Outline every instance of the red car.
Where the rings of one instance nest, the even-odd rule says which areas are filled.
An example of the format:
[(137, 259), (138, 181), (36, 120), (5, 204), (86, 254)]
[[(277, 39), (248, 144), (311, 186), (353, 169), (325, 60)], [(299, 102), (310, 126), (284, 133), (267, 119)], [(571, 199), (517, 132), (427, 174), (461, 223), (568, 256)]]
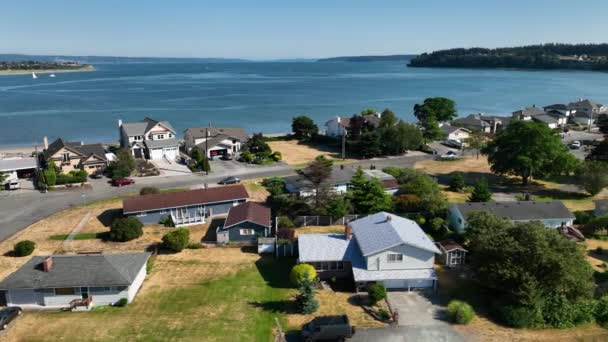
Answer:
[(133, 179), (127, 178), (122, 178), (124, 179), (119, 179), (114, 181), (113, 184), (118, 187), (124, 186), (127, 185), (135, 184), (135, 182)]

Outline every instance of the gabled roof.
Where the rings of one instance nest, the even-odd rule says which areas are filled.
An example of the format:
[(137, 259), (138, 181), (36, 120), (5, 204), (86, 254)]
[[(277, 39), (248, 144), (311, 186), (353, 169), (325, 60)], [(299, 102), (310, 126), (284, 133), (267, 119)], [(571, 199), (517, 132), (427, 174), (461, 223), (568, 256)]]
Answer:
[(228, 228), (243, 222), (249, 222), (266, 227), (271, 227), (271, 213), (270, 209), (256, 202), (246, 202), (230, 208), (223, 228)]
[(456, 119), (452, 121), (454, 123), (466, 126), (473, 127), (486, 128), (492, 126), (486, 121), (481, 119), (481, 115), (477, 114), (471, 114), (465, 117)]
[(66, 142), (61, 138), (57, 138), (54, 142), (50, 144), (48, 148), (44, 150), (44, 155), (45, 159), (49, 159), (55, 154), (63, 148), (67, 149), (72, 152), (81, 156), (87, 158), (93, 155), (104, 161), (108, 161), (105, 155), (105, 150), (101, 144), (83, 144), (79, 142)]
[(213, 138), (219, 136), (221, 136), (239, 140), (242, 142), (248, 141), (249, 137), (245, 131), (245, 130), (239, 127), (200, 127), (196, 128), (189, 128), (184, 131), (184, 135), (190, 135), (193, 139), (206, 138), (206, 132), (208, 129), (208, 137)]
[(570, 109), (569, 105), (563, 104), (553, 104), (551, 105), (550, 105), (543, 107), (545, 111), (554, 110), (570, 110)]
[(574, 215), (569, 211), (561, 201), (514, 201), (512, 202), (477, 202), (452, 204), (451, 207), (456, 207), (466, 218), (471, 212), (480, 211), (488, 212), (502, 218), (514, 221), (527, 221), (551, 219), (574, 219)]
[(551, 115), (543, 114), (541, 115), (537, 115), (532, 117), (533, 120), (541, 122), (548, 124), (557, 124), (558, 122), (558, 120), (552, 116)]
[(443, 125), (442, 124), (441, 129), (446, 135), (448, 135), (460, 130), (464, 132), (471, 133), (471, 132), (469, 129), (462, 127), (453, 126), (449, 125)]
[(449, 252), (455, 250), (461, 250), (467, 252), (467, 250), (461, 245), (450, 239), (446, 240), (443, 240), (436, 243), (436, 244), (442, 252)]
[(353, 233), (363, 256), (368, 256), (388, 249), (403, 244), (435, 253), (441, 253), (416, 222), (396, 215), (384, 212), (380, 212), (354, 221), (349, 223), (352, 228)]
[(151, 140), (147, 140), (143, 141), (143, 142), (147, 148), (151, 149), (169, 147), (177, 147), (178, 143), (177, 139), (173, 138), (169, 139)]
[(602, 106), (604, 105), (597, 103), (596, 103), (588, 99), (583, 99), (576, 102), (573, 102), (569, 104), (570, 107), (576, 109), (582, 108), (583, 109), (598, 109)]
[(347, 240), (344, 234), (298, 234), (298, 242), (299, 262), (306, 262), (339, 261), (349, 261), (354, 259), (360, 252), (358, 247), (354, 239)]
[[(370, 114), (362, 115), (363, 119), (364, 117), (364, 122), (374, 127), (378, 127), (380, 123), (380, 118), (377, 113), (375, 114)], [(352, 116), (350, 117), (337, 117), (327, 121), (325, 125), (327, 125), (329, 122), (337, 120), (338, 118), (340, 119), (339, 123), (341, 127), (342, 126), (346, 128), (350, 127), (350, 124)], [(358, 115), (360, 114), (355, 114)]]
[(146, 211), (175, 208), (196, 205), (202, 205), (211, 203), (224, 202), (247, 199), (248, 193), (243, 185), (237, 185), (233, 186), (226, 186), (211, 188), (156, 194), (134, 197), (123, 200), (123, 214), (136, 213)]
[(534, 106), (530, 107), (528, 107), (524, 109), (513, 112), (514, 115), (519, 116), (533, 116), (546, 114), (544, 110), (538, 107)]
[(123, 123), (122, 126), (128, 136), (134, 136), (143, 135), (147, 134), (150, 130), (158, 124), (160, 124), (165, 127), (172, 132), (175, 133), (175, 131), (171, 125), (168, 121), (159, 121), (146, 117), (143, 121), (139, 122), (127, 123)]
[(23, 266), (0, 282), (0, 289), (8, 289), (25, 288), (29, 289), (42, 288), (72, 287), (127, 286), (132, 284), (139, 271), (144, 267), (150, 255), (149, 253), (122, 253), (120, 254), (61, 255), (52, 255), (52, 266), (49, 272), (42, 271), (41, 263), (48, 257), (44, 256), (34, 256)]

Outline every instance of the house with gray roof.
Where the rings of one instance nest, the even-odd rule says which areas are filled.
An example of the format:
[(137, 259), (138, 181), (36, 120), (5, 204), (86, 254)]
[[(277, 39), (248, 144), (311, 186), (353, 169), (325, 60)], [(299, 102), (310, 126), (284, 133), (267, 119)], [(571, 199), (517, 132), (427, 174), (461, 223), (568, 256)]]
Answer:
[(206, 150), (209, 158), (216, 156), (227, 155), (234, 155), (240, 152), (243, 144), (248, 141), (249, 137), (243, 128), (236, 127), (203, 127), (199, 128), (189, 128), (184, 131), (184, 140), (186, 151), (190, 152), (194, 148), (198, 148), (204, 155)]
[(113, 305), (125, 297), (130, 304), (141, 287), (146, 275), (146, 266), (150, 253), (121, 253), (119, 254), (89, 254), (67, 255), (35, 256), (17, 270), (0, 282), (0, 295), (4, 295), (7, 306), (17, 306), (33, 309), (47, 309), (80, 308), (89, 309), (94, 306), (107, 305)]
[[(328, 136), (336, 138), (342, 137), (348, 130), (350, 128), (352, 116), (350, 117), (345, 117), (337, 116), (332, 119), (325, 122), (326, 129), (325, 134)], [(376, 128), (380, 126), (381, 113), (375, 112), (377, 113), (361, 115), (364, 124), (372, 128)]]
[(141, 159), (158, 160), (167, 160), (171, 162), (175, 161), (179, 156), (179, 144), (176, 138), (175, 131), (169, 122), (156, 120), (146, 117), (142, 122), (123, 123), (121, 119), (118, 122), (121, 147), (130, 150), (135, 158)]
[(353, 221), (346, 225), (344, 234), (300, 234), (298, 240), (299, 262), (311, 264), (317, 271), (321, 279), (336, 277), (352, 277), (358, 290), (364, 290), (370, 283), (382, 282), (387, 289), (401, 289), (432, 288), (436, 286), (437, 277), (433, 268), (435, 255), (441, 253), (434, 243), (414, 221), (387, 212), (381, 212)]
[(458, 127), (462, 127), (467, 129), (471, 131), (485, 133), (495, 133), (499, 131), (502, 127), (507, 125), (509, 121), (509, 118), (499, 117), (500, 116), (489, 115), (481, 113), (471, 114), (465, 117), (459, 118), (451, 121), (451, 126)]
[(107, 168), (108, 162), (104, 147), (100, 144), (85, 144), (82, 142), (68, 142), (61, 138), (57, 139), (48, 146), (45, 136), (45, 147), (42, 155), (46, 164), (54, 164), (60, 170), (66, 172), (77, 170), (85, 170), (90, 173)]
[(597, 216), (607, 215), (608, 213), (608, 199), (600, 199), (598, 200), (594, 200), (595, 208), (593, 213)]
[(458, 203), (449, 205), (447, 218), (450, 228), (456, 231), (461, 232), (465, 230), (467, 225), (467, 217), (474, 212), (488, 212), (500, 218), (508, 220), (515, 223), (538, 221), (550, 228), (559, 228), (565, 226), (572, 226), (575, 217), (561, 201), (507, 201), (505, 202), (488, 202)]

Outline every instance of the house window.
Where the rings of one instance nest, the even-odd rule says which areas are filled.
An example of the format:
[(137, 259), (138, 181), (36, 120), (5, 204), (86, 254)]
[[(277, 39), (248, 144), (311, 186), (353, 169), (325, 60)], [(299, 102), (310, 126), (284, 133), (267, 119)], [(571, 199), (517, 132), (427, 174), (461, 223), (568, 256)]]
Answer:
[(401, 254), (387, 254), (387, 262), (390, 263), (395, 263), (402, 262), (403, 260), (403, 255)]
[(143, 211), (145, 212), (141, 212), (137, 214), (138, 217), (142, 217), (147, 216), (147, 212)]
[(128, 286), (117, 286), (113, 288), (115, 290), (120, 292), (124, 291), (128, 289)]
[(68, 153), (64, 153), (63, 156), (63, 161), (65, 162), (69, 162), (70, 160), (70, 154)]
[(167, 210), (160, 210), (160, 214), (166, 214), (167, 212)]
[(172, 138), (173, 136), (170, 132), (168, 135), (169, 138)]
[(240, 229), (240, 235), (250, 236), (255, 234), (255, 231), (252, 229)]
[(75, 289), (73, 288), (55, 288), (55, 295), (74, 295), (75, 293)]
[(109, 287), (92, 287), (88, 289), (91, 291), (89, 292), (107, 292), (111, 291), (111, 288)]
[(164, 135), (163, 134), (159, 134), (158, 136), (157, 134), (157, 139), (164, 139)]

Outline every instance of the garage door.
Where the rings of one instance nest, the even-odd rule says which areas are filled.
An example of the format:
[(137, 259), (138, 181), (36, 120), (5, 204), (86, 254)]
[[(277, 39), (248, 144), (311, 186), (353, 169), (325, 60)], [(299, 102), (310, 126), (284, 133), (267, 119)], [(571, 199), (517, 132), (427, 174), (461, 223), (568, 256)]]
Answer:
[(175, 148), (167, 148), (169, 149), (165, 149), (164, 153), (167, 159), (171, 160), (172, 161), (177, 159), (177, 149)]
[(433, 279), (421, 279), (409, 280), (395, 279), (393, 280), (387, 280), (383, 281), (384, 285), (386, 289), (406, 289), (411, 288), (409, 289), (424, 288), (429, 288), (433, 287)]
[(24, 290), (18, 289), (20, 290), (10, 290), (10, 301), (12, 305), (17, 305), (36, 304), (37, 302), (38, 294), (34, 290), (28, 289)]
[(224, 155), (228, 153), (228, 150), (226, 149), (220, 149), (216, 150), (210, 150), (209, 153), (211, 157), (215, 156), (219, 156)]

